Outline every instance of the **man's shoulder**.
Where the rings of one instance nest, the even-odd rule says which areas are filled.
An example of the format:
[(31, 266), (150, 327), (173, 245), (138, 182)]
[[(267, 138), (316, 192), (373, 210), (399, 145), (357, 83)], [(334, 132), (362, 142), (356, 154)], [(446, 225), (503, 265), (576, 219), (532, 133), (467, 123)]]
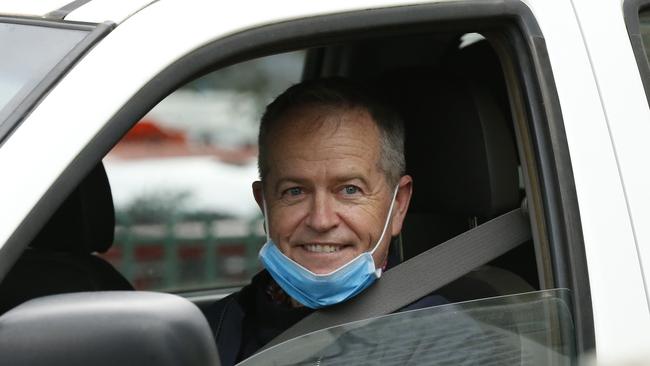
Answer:
[(251, 298), (259, 285), (259, 281), (254, 277), (250, 284), (235, 292), (215, 302), (205, 310), (205, 315), (212, 330), (219, 353), (222, 365), (232, 365), (236, 363), (242, 345), (243, 325), (251, 306)]
[(400, 309), (396, 312), (401, 312), (405, 311), (421, 309), (435, 306), (448, 304), (450, 303), (444, 296), (434, 293), (432, 293)]
[(239, 292), (236, 292), (216, 301), (207, 308), (204, 313), (215, 336), (219, 333), (227, 314), (234, 313), (241, 313), (243, 319), (243, 310), (237, 299)]
[(266, 278), (264, 271), (263, 271), (254, 276), (250, 283), (239, 290), (215, 302), (204, 311), (212, 330), (216, 338), (221, 333), (223, 329), (229, 325), (239, 328), (247, 312), (251, 311), (250, 307), (254, 305), (255, 291), (261, 286), (261, 282), (264, 282)]

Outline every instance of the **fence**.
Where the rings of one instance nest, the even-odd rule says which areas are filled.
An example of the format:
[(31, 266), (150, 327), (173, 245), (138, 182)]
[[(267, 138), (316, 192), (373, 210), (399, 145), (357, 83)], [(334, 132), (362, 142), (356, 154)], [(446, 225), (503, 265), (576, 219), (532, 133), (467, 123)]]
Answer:
[(174, 215), (170, 216), (165, 222), (151, 223), (135, 223), (127, 213), (118, 211), (114, 244), (110, 250), (102, 256), (110, 262), (139, 290), (162, 290), (166, 291), (191, 290), (206, 288), (237, 286), (244, 284), (260, 269), (257, 253), (265, 241), (261, 216), (251, 220), (231, 218), (220, 218), (213, 215), (194, 215), (190, 218)]

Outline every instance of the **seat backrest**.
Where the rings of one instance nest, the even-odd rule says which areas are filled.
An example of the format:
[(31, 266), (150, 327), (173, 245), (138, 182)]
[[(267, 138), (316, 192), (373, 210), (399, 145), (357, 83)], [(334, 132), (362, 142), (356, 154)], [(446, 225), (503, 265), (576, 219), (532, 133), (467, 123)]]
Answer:
[(133, 286), (107, 262), (94, 254), (107, 251), (113, 243), (115, 221), (114, 210), (109, 182), (102, 164), (100, 162), (75, 189), (61, 205), (14, 265), (0, 285), (0, 314), (29, 299), (52, 294), (86, 291), (121, 290), (133, 290)]
[(385, 81), (392, 85), (391, 99), (403, 116), (406, 127), (406, 149), (407, 171), (414, 178), (414, 193), (404, 227), (403, 235), (405, 258), (409, 258), (470, 228), (474, 225), (517, 207), (520, 203), (516, 150), (503, 114), (496, 106), (488, 90), (452, 70), (419, 68), (400, 71)]
[(103, 164), (99, 163), (70, 194), (29, 245), (29, 248), (71, 253), (104, 253), (111, 247), (114, 238), (115, 218), (112, 196), (107, 176)]
[[(410, 207), (402, 231), (404, 259), (408, 259), (481, 223), (513, 209), (521, 204), (523, 193), (519, 186), (518, 160), (513, 132), (502, 97), (506, 84), (494, 85), (495, 80), (503, 83), (499, 66), (496, 57), (486, 41), (471, 50), (460, 51), (451, 57), (440, 67), (420, 67), (397, 70), (380, 78), (381, 87), (387, 99), (401, 114), (405, 123), (407, 173), (413, 177), (414, 191)], [(503, 271), (487, 270), (483, 268), (479, 275), (471, 275), (449, 288), (453, 302), (466, 299), (455, 298), (457, 294), (472, 292), (478, 297), (501, 295), (505, 292), (533, 288), (513, 273), (510, 287), (498, 284), (508, 277)], [(479, 71), (475, 65), (488, 65)]]

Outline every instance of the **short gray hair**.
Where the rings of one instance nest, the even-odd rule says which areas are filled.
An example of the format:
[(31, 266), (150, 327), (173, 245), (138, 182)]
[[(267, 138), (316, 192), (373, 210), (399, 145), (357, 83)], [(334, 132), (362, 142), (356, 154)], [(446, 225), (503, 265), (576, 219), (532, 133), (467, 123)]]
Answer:
[(302, 82), (289, 88), (268, 105), (261, 119), (258, 141), (259, 149), (258, 169), (261, 181), (268, 173), (269, 168), (266, 160), (268, 155), (268, 136), (275, 126), (289, 111), (302, 107), (308, 106), (333, 108), (335, 110), (346, 110), (361, 109), (367, 111), (378, 128), (380, 136), (380, 151), (379, 168), (384, 172), (388, 184), (392, 186), (396, 185), (405, 172), (404, 135), (405, 137), (403, 122), (399, 115), (385, 104), (378, 101), (369, 90), (359, 84), (343, 78), (328, 78)]

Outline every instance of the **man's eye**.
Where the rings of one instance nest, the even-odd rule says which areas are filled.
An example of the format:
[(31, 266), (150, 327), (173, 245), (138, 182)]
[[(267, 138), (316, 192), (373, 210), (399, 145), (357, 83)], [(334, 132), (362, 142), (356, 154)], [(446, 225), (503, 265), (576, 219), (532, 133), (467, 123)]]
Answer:
[(355, 186), (346, 186), (345, 188), (344, 186), (343, 192), (348, 195), (351, 195), (359, 193), (359, 188)]
[(292, 188), (287, 189), (289, 190), (284, 191), (291, 196), (297, 196), (301, 194), (302, 193), (302, 189), (298, 187), (294, 187)]

